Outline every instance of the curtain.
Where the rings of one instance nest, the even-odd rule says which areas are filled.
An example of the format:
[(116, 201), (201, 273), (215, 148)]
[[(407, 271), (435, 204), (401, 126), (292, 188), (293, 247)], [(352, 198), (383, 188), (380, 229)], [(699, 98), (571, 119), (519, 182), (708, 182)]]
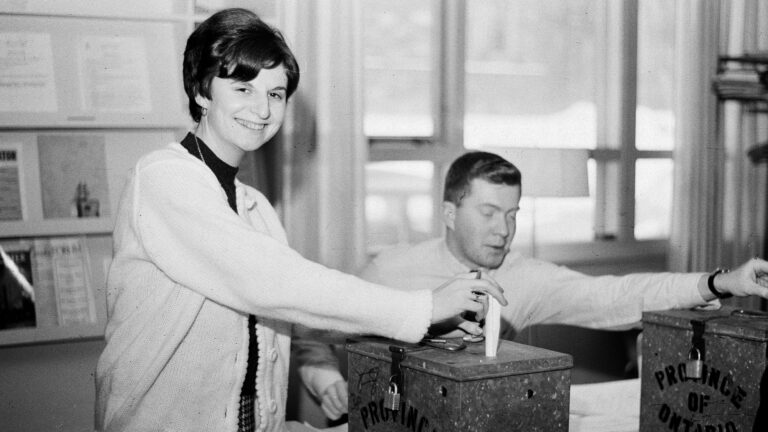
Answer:
[[(717, 101), (711, 85), (717, 71), (717, 55), (737, 56), (768, 50), (768, 5), (762, 0), (734, 0), (725, 2), (686, 0), (678, 2), (677, 61), (677, 77), (675, 174), (672, 234), (670, 244), (670, 269), (674, 271), (710, 271), (719, 266), (734, 267), (752, 257), (763, 253), (766, 242), (766, 167), (751, 162), (747, 156), (749, 149), (766, 139), (766, 115), (753, 112), (754, 106), (733, 101)], [(734, 299), (729, 302), (745, 307), (760, 307), (758, 299)]]
[(356, 270), (364, 260), (363, 214), (364, 190), (364, 165), (367, 158), (367, 144), (362, 127), (362, 101), (357, 96), (362, 91), (359, 4), (353, 0), (322, 0), (313, 2), (293, 1), (281, 2), (284, 9), (284, 32), (298, 59), (302, 70), (299, 89), (292, 101), (282, 138), (280, 163), (282, 176), (280, 190), (281, 212), (291, 245), (305, 256), (330, 267), (349, 272)]
[[(281, 20), (280, 28), (297, 58), (301, 71), (299, 88), (291, 100), (283, 130), (275, 143), (279, 154), (276, 158), (278, 209), (291, 246), (307, 258), (338, 270), (352, 272), (360, 266), (365, 258), (363, 238), (364, 166), (367, 156), (367, 145), (362, 126), (362, 102), (358, 96), (361, 92), (361, 62), (359, 5), (356, 0), (279, 1)], [(287, 418), (309, 423), (318, 427), (326, 427), (325, 416), (301, 383), (292, 361)]]
[(676, 83), (675, 113), (676, 117), (674, 195), (670, 244), (670, 270), (675, 271), (705, 271), (712, 268), (720, 259), (718, 245), (721, 240), (721, 233), (717, 225), (721, 219), (722, 197), (721, 189), (722, 175), (721, 151), (716, 138), (716, 100), (710, 86), (716, 69), (717, 54), (718, 1), (679, 0), (677, 4), (676, 49), (675, 79)]

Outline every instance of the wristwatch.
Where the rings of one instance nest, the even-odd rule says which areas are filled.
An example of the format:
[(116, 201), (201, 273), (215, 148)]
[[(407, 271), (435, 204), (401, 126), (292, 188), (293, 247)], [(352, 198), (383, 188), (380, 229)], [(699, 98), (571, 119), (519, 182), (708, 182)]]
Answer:
[(726, 273), (730, 272), (730, 269), (717, 268), (715, 271), (710, 274), (707, 280), (707, 284), (709, 291), (719, 299), (726, 299), (734, 296), (730, 293), (723, 293), (717, 290), (714, 285), (714, 280), (717, 275), (721, 273)]

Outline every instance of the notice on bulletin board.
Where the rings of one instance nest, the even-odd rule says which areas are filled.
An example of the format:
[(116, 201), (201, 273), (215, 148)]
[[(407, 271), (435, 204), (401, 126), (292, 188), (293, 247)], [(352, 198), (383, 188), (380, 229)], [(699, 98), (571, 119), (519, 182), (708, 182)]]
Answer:
[(0, 32), (0, 112), (56, 112), (58, 108), (54, 75), (53, 58), (50, 33), (32, 33), (18, 32), (14, 33)]
[[(62, 134), (40, 134), (38, 138), (38, 154), (40, 170), (40, 180), (43, 203), (43, 215), (45, 219), (80, 217), (97, 217), (110, 215), (109, 200), (109, 190), (106, 169), (105, 136), (101, 134), (80, 134), (76, 135)], [(78, 206), (79, 197), (87, 203), (91, 211), (85, 212)]]
[(82, 104), (85, 111), (106, 112), (131, 112), (148, 113), (152, 111), (148, 60), (143, 37), (93, 36), (82, 37), (78, 49), (78, 58), (80, 71)]
[(84, 243), (78, 238), (53, 238), (48, 241), (41, 250), (36, 250), (36, 257), (48, 259), (51, 265), (53, 284), (55, 291), (59, 325), (64, 326), (73, 324), (96, 323), (96, 316), (95, 301), (90, 281), (88, 259)]
[(19, 144), (6, 144), (0, 143), (0, 221), (23, 220), (21, 181), (21, 175), (22, 165), (20, 159), (20, 153), (21, 149)]

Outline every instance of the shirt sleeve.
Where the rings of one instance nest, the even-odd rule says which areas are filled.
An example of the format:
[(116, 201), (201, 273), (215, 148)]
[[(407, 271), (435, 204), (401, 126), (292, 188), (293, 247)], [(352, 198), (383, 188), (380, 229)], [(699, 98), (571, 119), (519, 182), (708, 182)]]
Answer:
[(518, 329), (535, 324), (565, 324), (604, 329), (625, 327), (640, 322), (644, 311), (688, 308), (707, 304), (698, 291), (697, 285), (702, 273), (640, 273), (623, 276), (589, 276), (564, 267), (537, 260), (526, 260), (513, 267), (497, 273), (497, 281), (501, 284), (510, 303), (508, 307), (502, 308), (502, 316)]
[(256, 229), (229, 208), (224, 195), (214, 178), (202, 165), (198, 166), (184, 160), (164, 160), (139, 166), (133, 198), (133, 224), (147, 256), (168, 278), (214, 301), (243, 312), (309, 326), (354, 333), (370, 333), (406, 341), (418, 341), (427, 330), (432, 312), (431, 290), (403, 292), (370, 283), (310, 261), (266, 233)]

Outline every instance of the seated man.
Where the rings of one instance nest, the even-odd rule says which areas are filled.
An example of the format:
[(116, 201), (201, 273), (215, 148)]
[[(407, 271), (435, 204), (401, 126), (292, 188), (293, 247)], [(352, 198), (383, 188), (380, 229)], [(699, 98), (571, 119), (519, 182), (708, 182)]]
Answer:
[[(381, 253), (363, 270), (362, 277), (370, 281), (395, 287), (437, 286), (458, 274), (482, 268), (482, 275), (496, 280), (509, 300), (509, 305), (501, 309), (501, 316), (508, 329), (513, 332), (535, 324), (566, 324), (598, 329), (624, 327), (639, 322), (643, 311), (696, 307), (719, 298), (755, 295), (768, 299), (768, 262), (755, 258), (731, 272), (717, 270), (712, 273), (649, 273), (620, 276), (588, 276), (561, 266), (509, 252), (516, 230), (516, 220), (522, 189), (520, 171), (511, 163), (496, 154), (476, 151), (463, 154), (449, 167), (444, 186), (443, 219), (446, 229), (444, 237), (432, 239), (412, 246), (395, 248)], [(326, 412), (346, 412), (346, 389), (337, 374), (334, 385), (327, 384), (327, 374), (322, 388), (313, 378), (315, 371), (333, 369), (326, 363), (321, 367), (309, 365), (301, 370), (305, 383), (321, 400)], [(479, 324), (457, 318), (451, 335), (478, 334)], [(315, 346), (315, 356), (324, 357), (316, 351), (322, 349)]]

